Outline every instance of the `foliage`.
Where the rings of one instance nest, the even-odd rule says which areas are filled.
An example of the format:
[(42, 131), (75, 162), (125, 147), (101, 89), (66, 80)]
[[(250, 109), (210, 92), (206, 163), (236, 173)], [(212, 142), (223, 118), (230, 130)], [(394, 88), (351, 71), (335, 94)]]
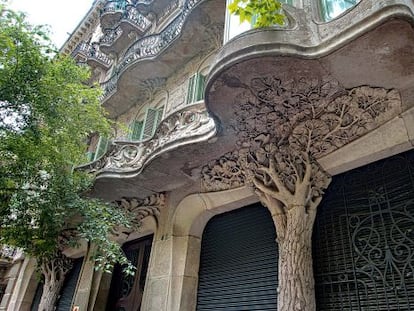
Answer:
[(0, 242), (22, 248), (27, 253), (38, 258), (49, 258), (69, 243), (73, 243), (82, 238), (99, 246), (95, 259), (99, 268), (110, 270), (114, 262), (127, 263), (118, 245), (109, 239), (109, 233), (112, 228), (118, 226), (130, 227), (130, 218), (114, 206), (84, 196), (92, 184), (91, 178), (83, 173), (72, 170), (74, 166), (86, 161), (86, 137), (94, 133), (108, 134), (111, 126), (99, 101), (101, 90), (97, 87), (88, 86), (85, 82), (89, 76), (88, 70), (75, 64), (71, 58), (58, 55), (49, 40), (43, 27), (33, 27), (26, 22), (23, 14), (10, 11), (0, 2)]
[(286, 17), (282, 13), (282, 5), (280, 1), (274, 0), (234, 0), (228, 7), (231, 14), (239, 15), (240, 19), (240, 23), (246, 21), (250, 23), (254, 22), (254, 28), (258, 28), (271, 26), (276, 24), (283, 25)]

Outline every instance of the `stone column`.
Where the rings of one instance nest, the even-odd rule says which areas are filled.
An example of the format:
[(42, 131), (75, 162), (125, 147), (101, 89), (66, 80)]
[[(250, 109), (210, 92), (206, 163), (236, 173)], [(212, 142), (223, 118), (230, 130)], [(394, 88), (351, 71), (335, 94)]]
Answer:
[(88, 307), (90, 295), (91, 292), (93, 279), (95, 274), (94, 263), (93, 261), (89, 259), (94, 250), (94, 246), (90, 246), (85, 256), (80, 275), (78, 281), (73, 301), (73, 306), (78, 306), (80, 310), (88, 310)]
[[(311, 310), (316, 310), (312, 255), (312, 231), (318, 205), (321, 200), (323, 191), (329, 184), (331, 179), (311, 156), (308, 151), (298, 152), (290, 148), (279, 148), (274, 145), (265, 145), (249, 155), (251, 163), (250, 169), (253, 176), (252, 180), (257, 190), (258, 195), (262, 203), (270, 209), (275, 224), (279, 249), (278, 306), (278, 311)], [(266, 157), (262, 156), (266, 149)]]

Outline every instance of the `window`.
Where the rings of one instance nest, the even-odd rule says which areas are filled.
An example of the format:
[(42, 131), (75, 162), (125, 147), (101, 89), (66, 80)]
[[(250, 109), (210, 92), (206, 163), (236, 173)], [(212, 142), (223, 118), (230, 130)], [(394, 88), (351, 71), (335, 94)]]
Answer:
[(205, 76), (199, 73), (197, 73), (190, 77), (188, 87), (187, 98), (186, 103), (189, 104), (197, 102), (204, 99), (204, 98)]
[(94, 160), (95, 156), (95, 152), (89, 151), (87, 152), (86, 153), (86, 157), (88, 162), (92, 162)]
[(359, 1), (360, 0), (321, 0), (320, 5), (321, 3), (321, 14), (324, 21), (329, 21), (340, 15), (347, 10), (352, 7), (356, 5)]
[(145, 119), (143, 123), (143, 128), (142, 132), (141, 139), (146, 139), (151, 138), (154, 134), (157, 127), (161, 121), (162, 119), (163, 114), (164, 106), (163, 106), (159, 108), (147, 108), (146, 115)]
[(94, 159), (95, 160), (99, 159), (106, 151), (108, 146), (109, 141), (108, 138), (104, 137), (105, 136), (100, 136), (97, 146)]
[(131, 140), (140, 140), (142, 135), (143, 125), (144, 121), (141, 121), (135, 120), (129, 124), (129, 132), (128, 139)]

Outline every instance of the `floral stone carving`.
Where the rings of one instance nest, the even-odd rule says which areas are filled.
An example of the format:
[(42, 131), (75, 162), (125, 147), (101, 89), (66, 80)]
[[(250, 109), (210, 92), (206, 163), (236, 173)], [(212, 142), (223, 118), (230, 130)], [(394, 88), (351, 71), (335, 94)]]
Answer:
[(214, 122), (206, 110), (204, 103), (189, 106), (171, 115), (162, 121), (158, 127), (153, 137), (147, 140), (139, 142), (125, 141), (117, 141), (113, 142), (106, 154), (96, 161), (84, 166), (79, 168), (91, 172), (96, 172), (104, 174), (105, 172), (122, 173), (135, 172), (139, 171), (151, 160), (162, 153), (176, 148), (180, 146), (208, 139), (214, 135), (216, 130)]
[(295, 77), (288, 79), (272, 76), (251, 79), (249, 86), (243, 83), (236, 77), (226, 77), (222, 81), (229, 87), (246, 89), (241, 95), (237, 97), (233, 111), (235, 117), (232, 126), (238, 138), (235, 154), (239, 155), (238, 160), (231, 159), (226, 155), (212, 165), (206, 166), (203, 170), (203, 181), (209, 185), (228, 188), (232, 186), (234, 178), (231, 174), (222, 174), (225, 168), (241, 167), (245, 172), (248, 181), (252, 182), (261, 201), (271, 211), (275, 224), (279, 249), (279, 274), (278, 311), (299, 310), (316, 310), (315, 303), (311, 237), (317, 207), (331, 179), (316, 160), (367, 133), (398, 114), (401, 108), (401, 100), (398, 91), (364, 86), (346, 90), (331, 78)]

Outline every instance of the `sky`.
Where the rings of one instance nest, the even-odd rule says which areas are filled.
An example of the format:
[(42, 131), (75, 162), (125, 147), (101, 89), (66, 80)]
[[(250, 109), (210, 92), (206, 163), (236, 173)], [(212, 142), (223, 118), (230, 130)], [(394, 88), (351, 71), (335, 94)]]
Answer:
[(9, 0), (10, 7), (14, 10), (25, 12), (30, 23), (34, 25), (49, 25), (51, 32), (50, 36), (57, 49), (61, 47), (91, 7), (93, 0)]

